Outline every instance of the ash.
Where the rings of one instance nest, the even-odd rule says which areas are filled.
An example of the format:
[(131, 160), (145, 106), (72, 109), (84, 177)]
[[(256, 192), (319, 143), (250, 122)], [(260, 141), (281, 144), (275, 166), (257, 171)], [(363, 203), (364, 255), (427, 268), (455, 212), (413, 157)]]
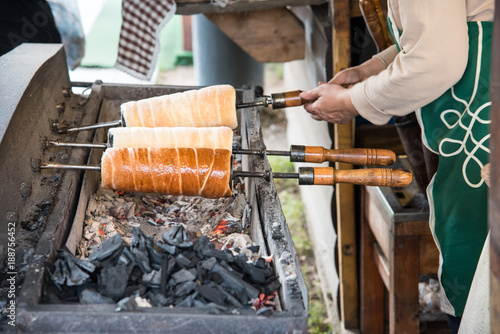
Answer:
[[(125, 245), (130, 246), (132, 239), (132, 230), (135, 226), (148, 236), (152, 236), (155, 242), (161, 240), (163, 234), (171, 229), (182, 225), (191, 241), (203, 235), (209, 236), (211, 242), (215, 244), (217, 249), (223, 249), (237, 247), (240, 251), (252, 247), (252, 242), (247, 232), (250, 224), (251, 207), (247, 201), (243, 191), (238, 184), (233, 196), (228, 198), (210, 199), (198, 197), (116, 192), (108, 189), (100, 189), (90, 198), (86, 213), (84, 225), (83, 237), (76, 252), (78, 257), (85, 259), (106, 240), (118, 234), (122, 237)], [(249, 257), (252, 252), (246, 252)]]

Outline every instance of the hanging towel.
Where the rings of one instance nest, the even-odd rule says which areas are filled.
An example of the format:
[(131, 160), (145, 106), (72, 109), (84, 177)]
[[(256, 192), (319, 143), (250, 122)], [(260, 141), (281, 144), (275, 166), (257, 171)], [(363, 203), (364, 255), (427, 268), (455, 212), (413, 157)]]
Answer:
[(176, 4), (174, 0), (122, 0), (122, 23), (120, 35), (117, 61), (115, 67), (130, 74), (135, 77), (144, 80), (150, 80), (153, 74), (158, 54), (160, 49), (159, 40), (160, 33), (165, 24), (172, 18), (176, 11)]

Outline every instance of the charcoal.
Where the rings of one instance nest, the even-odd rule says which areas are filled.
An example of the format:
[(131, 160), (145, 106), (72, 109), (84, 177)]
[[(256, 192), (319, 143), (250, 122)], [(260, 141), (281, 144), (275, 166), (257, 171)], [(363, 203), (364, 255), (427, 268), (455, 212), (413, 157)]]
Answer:
[(210, 239), (205, 235), (201, 235), (193, 244), (193, 250), (197, 252), (199, 252), (203, 249), (207, 248), (210, 243)]
[(207, 303), (203, 302), (202, 300), (196, 299), (195, 299), (193, 303), (193, 307), (200, 308), (205, 308)]
[(114, 300), (108, 297), (104, 296), (96, 291), (91, 289), (86, 289), (81, 292), (80, 301), (81, 304), (114, 304), (115, 302)]
[(235, 257), (235, 262), (242, 271), (247, 274), (250, 279), (254, 282), (258, 284), (262, 284), (265, 283), (266, 279), (266, 274), (265, 270), (256, 267), (246, 262), (247, 258), (245, 254), (241, 254)]
[(149, 286), (160, 286), (161, 280), (161, 271), (153, 270), (149, 273), (144, 273), (142, 280), (143, 284), (145, 284)]
[(158, 307), (171, 305), (173, 303), (174, 299), (173, 297), (166, 297), (162, 294), (160, 293), (156, 293), (149, 297), (149, 299), (153, 305)]
[[(246, 293), (249, 298), (257, 298), (259, 295), (259, 290), (254, 287), (219, 264), (215, 263), (210, 270), (212, 272), (218, 273), (222, 278), (224, 282), (228, 287), (231, 291), (238, 291), (242, 290)], [(207, 267), (211, 267), (208, 264)], [(216, 260), (212, 258), (206, 261), (213, 259)]]
[(264, 286), (264, 292), (267, 296), (268, 295), (273, 293), (281, 287), (281, 284), (277, 278), (276, 278), (269, 283), (265, 285)]
[(178, 225), (178, 226), (171, 229), (163, 233), (162, 237), (165, 242), (165, 243), (182, 248), (188, 248), (192, 246), (194, 244), (189, 239), (183, 226), (182, 225)]
[(60, 285), (64, 285), (65, 283), (66, 277), (63, 273), (63, 269), (64, 261), (60, 259), (58, 259), (54, 264), (54, 271), (52, 272), (49, 271), (52, 280), (55, 284)]
[(236, 268), (234, 268), (226, 262), (221, 260), (220, 265), (232, 273), (236, 276), (240, 278), (243, 278), (245, 274), (237, 270), (237, 266)]
[(214, 257), (220, 261), (232, 262), (234, 261), (234, 257), (231, 251), (227, 251), (227, 252), (214, 249), (210, 248), (204, 248), (201, 250), (201, 254), (205, 257)]
[(134, 256), (126, 246), (122, 251), (122, 255), (123, 255), (128, 259), (129, 259), (131, 263), (135, 263), (136, 264), (135, 258)]
[(136, 227), (132, 227), (132, 239), (130, 247), (130, 251), (134, 256), (138, 266), (140, 267), (143, 272), (148, 273), (152, 271), (150, 266), (150, 262), (146, 245), (148, 241), (144, 235), (141, 230)]
[(176, 253), (177, 249), (175, 246), (160, 242), (159, 240), (156, 244), (158, 248), (159, 248), (169, 254), (173, 255)]
[(191, 281), (187, 281), (180, 284), (178, 284), (174, 290), (174, 295), (178, 297), (181, 296), (187, 295), (188, 294), (192, 291), (198, 286), (195, 282)]
[(182, 283), (188, 281), (192, 281), (196, 280), (197, 277), (191, 272), (185, 269), (182, 269), (173, 274), (172, 275), (173, 280), (174, 279), (176, 283)]
[(76, 265), (72, 264), (72, 266), (68, 265), (68, 268), (70, 273), (66, 278), (66, 285), (69, 286), (79, 286), (84, 284), (87, 283), (90, 278), (90, 276)]
[(220, 288), (221, 293), (224, 295), (227, 303), (228, 304), (234, 307), (239, 308), (243, 308), (243, 304), (238, 301), (234, 296), (224, 290), (225, 289)]
[(115, 312), (128, 311), (133, 311), (137, 309), (137, 304), (134, 296), (130, 296), (120, 300), (117, 304), (117, 307), (115, 308)]
[(260, 249), (260, 246), (258, 245), (253, 245), (247, 248), (254, 253), (258, 253)]
[(259, 258), (253, 262), (253, 265), (258, 268), (263, 269), (264, 269), (268, 268), (266, 262), (264, 258), (261, 257)]
[(188, 268), (193, 267), (193, 265), (190, 259), (181, 254), (180, 254), (176, 257), (176, 261), (181, 267)]
[(205, 260), (204, 260), (199, 263), (201, 263), (201, 267), (206, 270), (211, 271), (217, 262), (217, 260), (213, 257), (210, 258)]
[[(82, 285), (86, 283), (91, 279), (89, 274), (95, 270), (95, 266), (91, 263), (78, 259), (73, 255), (67, 251), (61, 249), (57, 251), (59, 257), (56, 261), (55, 266), (55, 270), (51, 275), (53, 282), (59, 285), (74, 286), (78, 286)], [(90, 273), (85, 272), (82, 268), (88, 271)]]
[(149, 255), (150, 261), (151, 259), (150, 263), (151, 267), (152, 267), (157, 270), (161, 268), (162, 262), (162, 257), (152, 246), (148, 245), (146, 245), (146, 248)]
[(133, 265), (129, 277), (129, 281), (132, 282), (138, 282), (142, 277), (144, 273), (138, 266)]
[(196, 286), (196, 291), (202, 296), (209, 301), (220, 305), (225, 305), (226, 298), (225, 297), (221, 292), (222, 289), (218, 288), (218, 286), (214, 283), (211, 283), (203, 285), (200, 286)]
[(95, 250), (91, 253), (89, 257), (89, 261), (97, 260), (98, 261), (102, 261), (123, 247), (123, 241), (119, 233), (117, 233), (112, 237), (104, 241), (99, 248)]
[(74, 255), (67, 251), (61, 250), (57, 250), (58, 254), (62, 255), (68, 262), (72, 262), (82, 269), (90, 273), (94, 272), (95, 268), (95, 265), (90, 262), (82, 260), (74, 256)]
[(273, 314), (274, 313), (272, 308), (270, 307), (265, 307), (263, 308), (259, 308), (261, 309), (257, 310), (256, 315), (267, 316), (272, 316)]
[(177, 307), (193, 307), (194, 302), (196, 297), (198, 296), (197, 292), (194, 293), (186, 297), (181, 300), (179, 299), (175, 301), (174, 302)]
[(127, 285), (128, 279), (130, 272), (127, 267), (121, 264), (116, 265), (104, 267), (101, 271), (98, 277), (98, 291), (103, 294), (116, 300), (123, 298)]

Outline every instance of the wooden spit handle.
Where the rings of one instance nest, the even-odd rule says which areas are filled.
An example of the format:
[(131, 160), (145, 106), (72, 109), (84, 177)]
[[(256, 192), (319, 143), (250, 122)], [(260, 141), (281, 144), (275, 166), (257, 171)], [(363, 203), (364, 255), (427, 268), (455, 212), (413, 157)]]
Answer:
[(328, 185), (332, 185), (338, 183), (348, 183), (358, 185), (372, 186), (389, 187), (405, 187), (411, 184), (412, 180), (412, 176), (411, 172), (397, 169), (383, 168), (344, 170), (336, 170), (332, 167), (303, 167), (299, 169), (299, 184)]
[(318, 146), (297, 146), (291, 145), (291, 160), (295, 162), (302, 162), (321, 163), (326, 161), (347, 163), (355, 165), (369, 165), (388, 166), (393, 164), (396, 160), (396, 155), (393, 151), (385, 149), (381, 149), (359, 148), (339, 150), (332, 149), (328, 149)]
[(278, 109), (290, 107), (300, 106), (311, 101), (301, 99), (299, 95), (302, 91), (300, 90), (291, 91), (287, 92), (271, 94), (272, 104), (272, 109)]

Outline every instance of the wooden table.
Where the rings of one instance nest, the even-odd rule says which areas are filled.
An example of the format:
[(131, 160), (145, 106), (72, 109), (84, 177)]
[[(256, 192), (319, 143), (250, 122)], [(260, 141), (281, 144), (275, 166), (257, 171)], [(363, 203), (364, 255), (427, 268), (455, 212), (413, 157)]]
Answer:
[(388, 324), (390, 333), (419, 333), (419, 299), (418, 284), (420, 274), (437, 274), (439, 254), (431, 234), (428, 221), (428, 211), (416, 208), (407, 210), (402, 207), (392, 190), (388, 188), (366, 187), (362, 190), (360, 283), (360, 328), (362, 333), (384, 333), (384, 285), (388, 293), (389, 315)]

